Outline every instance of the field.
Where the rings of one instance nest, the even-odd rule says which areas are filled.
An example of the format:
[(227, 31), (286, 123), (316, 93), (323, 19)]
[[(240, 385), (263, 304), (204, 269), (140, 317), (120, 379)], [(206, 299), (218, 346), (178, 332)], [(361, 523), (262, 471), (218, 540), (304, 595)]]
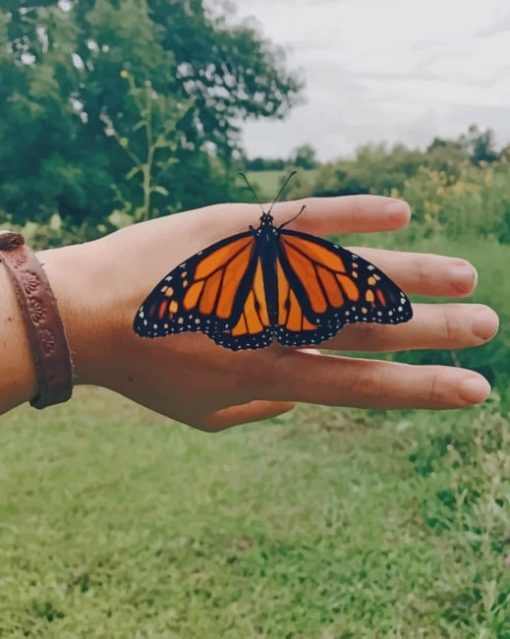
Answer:
[(123, 399), (95, 389), (80, 389), (73, 403), (37, 414), (25, 407), (4, 417), (0, 434), (0, 637), (152, 637), (190, 639), (195, 637), (380, 638), (509, 638), (510, 629), (509, 517), (510, 433), (494, 402), (482, 410), (449, 413), (446, 420), (425, 412), (395, 416), (307, 407), (269, 423), (251, 425), (215, 436), (199, 433), (137, 408)]
[[(282, 183), (282, 179), (285, 178), (289, 171), (287, 170), (265, 170), (261, 171), (252, 171), (248, 173), (248, 177), (251, 183), (257, 187), (262, 197), (266, 201), (272, 201)], [(312, 181), (317, 171), (313, 169), (311, 170), (299, 170), (298, 173), (301, 179), (305, 179), (308, 181)]]
[[(413, 228), (396, 234), (375, 234), (362, 239), (370, 244), (460, 255), (472, 259), (481, 276), (475, 300), (493, 305), (502, 317), (500, 334), (483, 348), (451, 353), (401, 354), (408, 361), (456, 363), (481, 369), (496, 383), (493, 397), (483, 408), (460, 412), (379, 413), (303, 406), (285, 417), (212, 436), (167, 421), (103, 390), (80, 388), (73, 403), (38, 413), (23, 407), (3, 417), (0, 435), (0, 637), (202, 638), (375, 639), (510, 639), (510, 431), (508, 421), (509, 281), (505, 274), (510, 258), (510, 247), (471, 235), (453, 240), (436, 233), (429, 238), (413, 238)], [(360, 244), (362, 237), (350, 237), (344, 242)]]

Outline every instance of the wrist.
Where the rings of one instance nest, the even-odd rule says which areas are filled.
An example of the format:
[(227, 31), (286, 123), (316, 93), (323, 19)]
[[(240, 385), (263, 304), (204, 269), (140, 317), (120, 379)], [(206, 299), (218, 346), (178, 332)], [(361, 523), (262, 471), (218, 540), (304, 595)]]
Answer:
[(37, 257), (43, 266), (56, 300), (70, 349), (73, 363), (75, 384), (101, 384), (101, 363), (107, 355), (109, 346), (106, 307), (101, 285), (104, 279), (104, 271), (93, 242), (37, 252)]

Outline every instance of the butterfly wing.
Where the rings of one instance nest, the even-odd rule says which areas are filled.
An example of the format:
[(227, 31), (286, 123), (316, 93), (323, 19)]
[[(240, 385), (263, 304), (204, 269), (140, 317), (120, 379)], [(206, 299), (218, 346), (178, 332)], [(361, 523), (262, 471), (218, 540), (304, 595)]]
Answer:
[(256, 254), (256, 245), (252, 233), (248, 231), (229, 237), (199, 252), (175, 268), (160, 281), (139, 308), (134, 321), (134, 330), (140, 336), (153, 338), (181, 332), (203, 332), (220, 345), (236, 350), (246, 348), (257, 348), (270, 344), (273, 335), (263, 321), (267, 315), (261, 280), (260, 262)]
[(349, 251), (324, 239), (296, 231), (282, 230), (279, 234), (279, 247), (277, 263), (278, 297), (278, 318), (277, 341), (285, 345), (301, 345), (319, 343), (335, 335), (345, 324), (359, 322), (374, 322), (386, 324), (394, 324), (408, 321), (412, 316), (412, 309), (409, 300), (396, 284), (374, 265)]
[(263, 264), (260, 255), (255, 254), (254, 263), (254, 273), (240, 313), (237, 318), (232, 324), (228, 331), (224, 332), (221, 338), (220, 344), (234, 350), (245, 349), (255, 349), (269, 346), (274, 339), (274, 330), (271, 324), (264, 284)]

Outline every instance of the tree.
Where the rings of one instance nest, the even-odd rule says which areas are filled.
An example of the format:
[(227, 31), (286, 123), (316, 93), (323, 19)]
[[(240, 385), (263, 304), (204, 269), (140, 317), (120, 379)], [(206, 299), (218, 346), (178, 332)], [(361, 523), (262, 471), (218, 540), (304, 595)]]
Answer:
[[(132, 202), (133, 210), (150, 206), (152, 215), (230, 197), (233, 188), (232, 167), (239, 142), (239, 123), (250, 118), (283, 116), (295, 101), (301, 84), (284, 69), (281, 54), (247, 25), (227, 23), (224, 17), (207, 11), (202, 0), (39, 0), (35, 3), (19, 0), (6, 2), (0, 12), (0, 135), (0, 207), (21, 220), (31, 217), (45, 219), (56, 210), (75, 223), (103, 220), (111, 210)], [(160, 136), (156, 153), (147, 137), (147, 118), (134, 98), (133, 89), (150, 87), (148, 106), (156, 108), (159, 114), (151, 116)], [(141, 168), (149, 162), (152, 172), (149, 189), (146, 175)], [(141, 161), (134, 175), (134, 155)]]
[(484, 131), (480, 130), (478, 126), (474, 124), (469, 127), (467, 134), (460, 136), (459, 142), (468, 153), (473, 164), (477, 165), (483, 162), (494, 162), (500, 157), (495, 148), (496, 145), (494, 131), (488, 128)]
[(430, 168), (443, 173), (447, 183), (452, 184), (456, 182), (460, 177), (465, 166), (470, 160), (469, 153), (462, 143), (458, 140), (449, 140), (436, 137), (427, 148), (424, 163)]
[(291, 155), (290, 163), (295, 166), (307, 170), (315, 168), (318, 164), (316, 151), (314, 147), (310, 144), (306, 144), (296, 148)]

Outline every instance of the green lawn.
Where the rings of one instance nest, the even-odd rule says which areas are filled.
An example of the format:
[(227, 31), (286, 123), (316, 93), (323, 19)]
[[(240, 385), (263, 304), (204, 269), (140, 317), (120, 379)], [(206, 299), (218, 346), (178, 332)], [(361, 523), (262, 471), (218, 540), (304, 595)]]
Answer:
[[(276, 170), (254, 171), (248, 172), (248, 177), (251, 183), (257, 187), (260, 191), (262, 198), (267, 201), (272, 201), (282, 184), (282, 180), (286, 178), (289, 172), (288, 168), (281, 170)], [(298, 172), (298, 179), (312, 183), (317, 169), (306, 170), (300, 169)]]
[(199, 433), (138, 408), (124, 399), (93, 389), (80, 389), (74, 402), (39, 413), (23, 408), (3, 417), (0, 432), (0, 637), (32, 637), (291, 638), (510, 638), (510, 568), (503, 564), (510, 551), (510, 435), (507, 422), (497, 414), (497, 401), (482, 411), (380, 415), (305, 406), (280, 419), (214, 435)]

